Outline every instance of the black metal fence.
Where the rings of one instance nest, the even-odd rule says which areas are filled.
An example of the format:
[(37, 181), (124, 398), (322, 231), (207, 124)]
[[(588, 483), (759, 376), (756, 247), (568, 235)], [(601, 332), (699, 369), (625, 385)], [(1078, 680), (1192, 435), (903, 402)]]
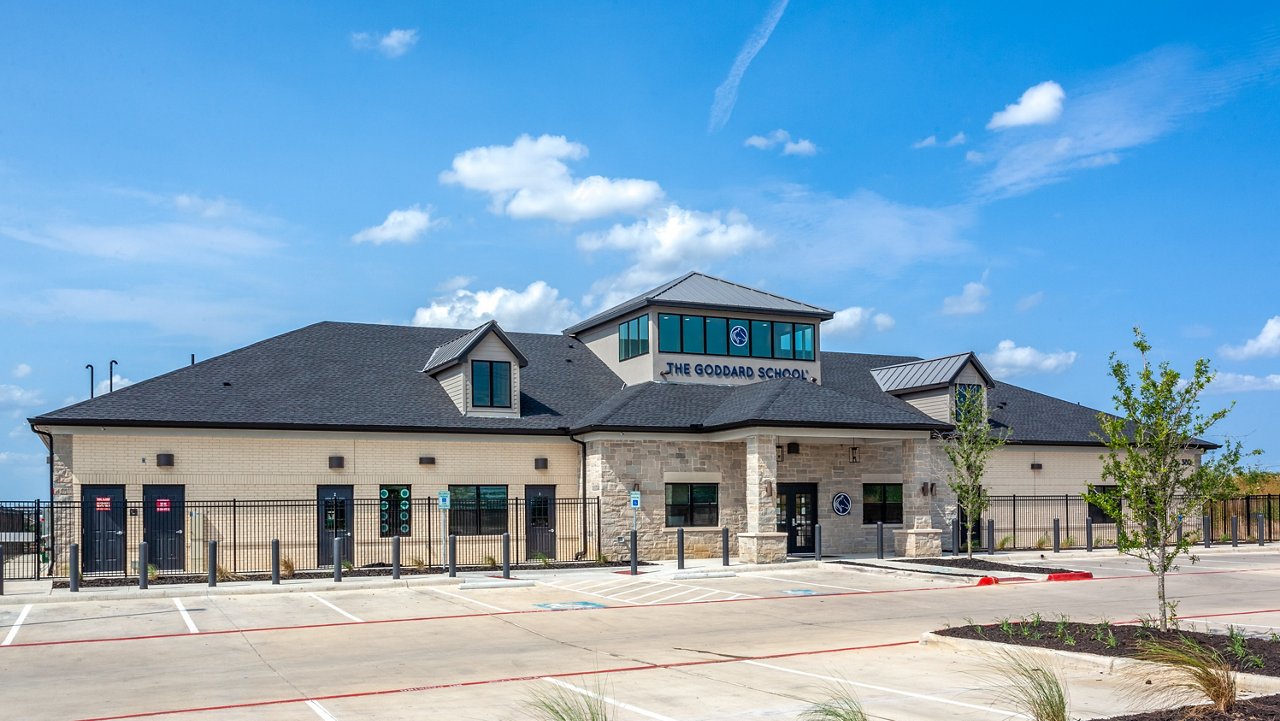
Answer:
[(442, 510), (437, 498), (398, 499), (250, 500), (185, 501), (171, 499), (123, 500), (104, 497), (84, 502), (0, 502), (0, 528), (19, 527), (21, 531), (0, 531), (0, 542), (5, 542), (5, 577), (19, 579), (69, 575), (68, 544), (78, 543), (82, 576), (138, 574), (140, 541), (148, 545), (147, 568), (153, 574), (201, 574), (208, 569), (208, 541), (217, 541), (217, 564), (230, 573), (268, 573), (271, 569), (271, 541), (279, 540), (281, 557), (298, 570), (333, 568), (335, 538), (339, 540), (340, 563), (347, 568), (375, 568), (391, 566), (393, 538), (399, 536), (401, 564), (405, 569), (439, 567), (447, 563), (447, 537), (456, 534), (457, 563), (461, 566), (494, 567), (502, 562), (503, 534), (508, 534), (511, 564), (597, 559), (600, 554), (600, 499), (517, 498), (496, 502), (454, 500), (450, 509)]

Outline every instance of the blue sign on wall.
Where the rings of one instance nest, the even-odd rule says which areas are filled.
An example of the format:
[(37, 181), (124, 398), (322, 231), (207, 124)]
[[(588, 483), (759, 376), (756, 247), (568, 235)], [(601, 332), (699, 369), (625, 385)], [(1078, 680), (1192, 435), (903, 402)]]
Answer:
[(852, 501), (850, 495), (844, 492), (839, 492), (834, 495), (832, 501), (832, 508), (835, 513), (840, 516), (845, 516), (850, 513), (852, 506)]

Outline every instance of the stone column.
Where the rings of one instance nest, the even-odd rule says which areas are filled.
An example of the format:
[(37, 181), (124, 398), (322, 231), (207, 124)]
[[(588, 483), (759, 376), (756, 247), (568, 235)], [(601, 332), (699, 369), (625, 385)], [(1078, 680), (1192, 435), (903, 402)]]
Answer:
[(772, 435), (757, 435), (746, 438), (746, 531), (739, 535), (739, 559), (745, 563), (771, 563), (785, 560), (787, 534), (778, 532), (775, 501), (777, 472), (776, 451), (776, 437)]

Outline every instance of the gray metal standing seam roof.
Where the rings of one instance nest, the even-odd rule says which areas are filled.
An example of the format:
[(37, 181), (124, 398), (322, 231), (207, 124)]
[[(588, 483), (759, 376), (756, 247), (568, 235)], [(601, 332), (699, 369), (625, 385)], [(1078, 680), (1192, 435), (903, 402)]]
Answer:
[(872, 369), (871, 374), (885, 393), (896, 393), (914, 390), (921, 390), (949, 385), (953, 383), (965, 365), (971, 362), (990, 388), (994, 382), (973, 352), (960, 354), (925, 360), (913, 361)]
[(772, 313), (812, 316), (830, 320), (834, 315), (831, 311), (696, 272), (691, 272), (593, 316), (572, 326), (563, 332), (568, 335), (573, 335), (601, 324), (609, 320), (649, 305), (706, 306)]

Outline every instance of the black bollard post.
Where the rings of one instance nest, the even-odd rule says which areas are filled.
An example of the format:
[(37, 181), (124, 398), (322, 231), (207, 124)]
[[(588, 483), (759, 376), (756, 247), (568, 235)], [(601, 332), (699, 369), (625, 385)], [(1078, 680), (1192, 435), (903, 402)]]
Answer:
[(1175, 540), (1177, 545), (1180, 546), (1182, 545), (1184, 533), (1181, 517), (1179, 517), (1179, 524), (1176, 530), (1176, 535)]
[(332, 542), (333, 582), (342, 582), (342, 565), (343, 555), (342, 551), (343, 541), (341, 537), (335, 536)]
[(210, 540), (208, 543), (207, 559), (208, 563), (208, 587), (215, 587), (217, 584), (217, 540)]
[(630, 575), (634, 576), (638, 574), (638, 545), (637, 530), (630, 530)]
[(1231, 543), (1233, 548), (1237, 548), (1239, 540), (1238, 531), (1238, 516), (1233, 515), (1231, 518)]
[(148, 560), (148, 544), (144, 541), (139, 543), (138, 552), (138, 564), (139, 574), (138, 589), (143, 590), (148, 588), (149, 575)]
[(987, 547), (988, 555), (994, 555), (996, 550), (995, 527), (995, 523), (994, 519), (988, 519), (987, 524), (987, 530), (988, 540)]
[(456, 554), (457, 548), (457, 537), (455, 533), (448, 536), (448, 559), (449, 577), (453, 578), (457, 576), (457, 558)]
[(884, 559), (884, 525), (882, 521), (876, 521), (876, 547), (877, 559)]
[(1208, 549), (1211, 548), (1212, 538), (1211, 524), (1212, 524), (1210, 515), (1204, 515), (1202, 521), (1202, 531), (1204, 548)]
[(401, 539), (399, 535), (392, 538), (392, 578), (396, 580), (400, 579), (401, 573)]
[(505, 579), (510, 579), (510, 533), (502, 533), (502, 577)]
[(1054, 517), (1052, 527), (1052, 549), (1054, 553), (1060, 553), (1060, 519)]
[(1257, 533), (1257, 542), (1259, 546), (1265, 545), (1265, 517), (1263, 513), (1256, 513)]
[(272, 539), (271, 544), (271, 585), (280, 585), (280, 547), (278, 539)]
[(961, 534), (961, 526), (958, 518), (952, 522), (952, 534), (953, 556), (960, 556)]
[(1086, 552), (1093, 552), (1093, 542), (1094, 538), (1093, 521), (1091, 517), (1086, 517), (1085, 533), (1086, 543)]
[(677, 528), (677, 566), (678, 570), (683, 570), (685, 567), (684, 527)]
[(68, 555), (70, 576), (69, 581), (70, 592), (79, 592), (80, 576), (80, 567), (79, 546), (75, 543), (71, 543), (69, 547)]
[(722, 566), (730, 566), (730, 533), (728, 527), (722, 527)]
[(822, 559), (822, 529), (821, 524), (815, 524), (814, 530), (815, 534), (815, 560), (820, 562)]

